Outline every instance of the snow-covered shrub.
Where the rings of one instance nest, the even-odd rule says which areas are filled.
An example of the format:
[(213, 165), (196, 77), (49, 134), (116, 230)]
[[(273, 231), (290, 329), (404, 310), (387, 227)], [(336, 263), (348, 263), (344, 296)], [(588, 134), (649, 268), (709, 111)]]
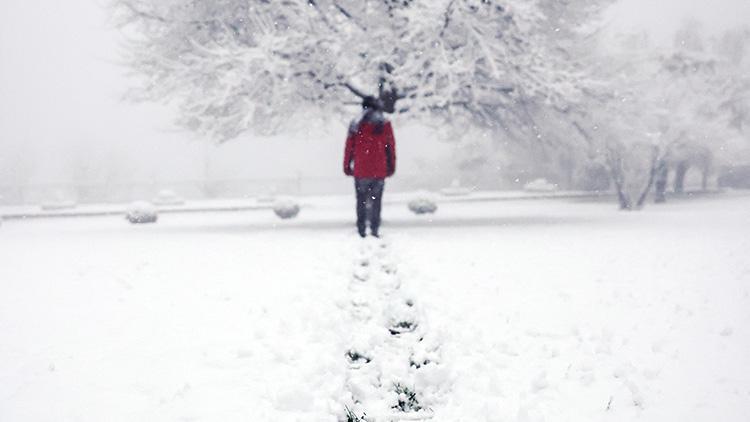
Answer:
[(557, 189), (556, 185), (549, 182), (543, 178), (539, 178), (525, 184), (524, 189), (525, 191), (534, 192), (552, 192)]
[(408, 202), (408, 208), (416, 214), (420, 214), (433, 213), (437, 210), (437, 206), (433, 196), (425, 192), (421, 192)]
[(274, 213), (279, 217), (283, 219), (289, 219), (293, 218), (297, 216), (300, 210), (300, 206), (294, 199), (290, 198), (282, 198), (277, 200), (274, 204), (273, 209)]
[(153, 203), (157, 205), (180, 205), (184, 204), (184, 199), (177, 195), (173, 190), (164, 189), (159, 191), (155, 198), (154, 197)]
[(136, 201), (131, 204), (126, 211), (126, 219), (130, 222), (134, 224), (149, 223), (153, 223), (157, 221), (158, 215), (156, 207), (151, 203), (144, 201)]

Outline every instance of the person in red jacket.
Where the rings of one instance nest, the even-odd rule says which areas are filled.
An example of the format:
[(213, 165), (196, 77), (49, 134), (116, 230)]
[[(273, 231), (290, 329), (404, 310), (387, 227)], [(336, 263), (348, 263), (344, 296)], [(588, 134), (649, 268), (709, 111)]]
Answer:
[(377, 99), (373, 97), (365, 97), (363, 101), (363, 113), (359, 120), (354, 120), (350, 126), (346, 142), (344, 158), (344, 173), (349, 176), (353, 176), (355, 180), (356, 199), (357, 227), (360, 237), (366, 237), (366, 222), (369, 221), (370, 231), (373, 236), (379, 237), (379, 230), (382, 198), (385, 178), (393, 175), (396, 167), (396, 161), (395, 140), (391, 123), (383, 116), (382, 109)]

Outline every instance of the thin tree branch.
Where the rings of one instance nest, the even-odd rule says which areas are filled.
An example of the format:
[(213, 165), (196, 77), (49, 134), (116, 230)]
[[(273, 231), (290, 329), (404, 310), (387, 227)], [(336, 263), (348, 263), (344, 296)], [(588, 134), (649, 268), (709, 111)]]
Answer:
[(367, 30), (366, 26), (360, 23), (353, 15), (337, 2), (333, 2), (334, 7), (343, 15), (348, 19), (351, 21), (362, 30), (365, 31)]
[(369, 95), (358, 89), (349, 83), (345, 81), (342, 85), (349, 89), (351, 92), (363, 99)]

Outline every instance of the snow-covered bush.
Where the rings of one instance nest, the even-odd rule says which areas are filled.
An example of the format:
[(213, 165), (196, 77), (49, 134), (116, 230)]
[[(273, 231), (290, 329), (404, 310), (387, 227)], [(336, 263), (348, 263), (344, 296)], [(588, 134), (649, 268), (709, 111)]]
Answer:
[(290, 198), (282, 198), (277, 200), (274, 204), (273, 209), (274, 213), (279, 217), (283, 219), (289, 219), (293, 218), (297, 216), (300, 210), (300, 206), (294, 199)]
[(552, 192), (557, 189), (556, 185), (549, 182), (543, 178), (539, 178), (525, 184), (524, 186), (524, 190), (530, 192)]
[(134, 224), (149, 223), (153, 223), (157, 221), (158, 215), (156, 207), (151, 203), (144, 201), (136, 201), (131, 204), (126, 211), (126, 219), (130, 222)]
[(433, 196), (425, 192), (421, 192), (408, 202), (408, 208), (416, 214), (422, 214), (433, 213), (437, 210), (437, 206)]
[(184, 199), (177, 195), (173, 190), (164, 189), (159, 191), (155, 198), (154, 197), (153, 203), (157, 205), (180, 205), (184, 204)]

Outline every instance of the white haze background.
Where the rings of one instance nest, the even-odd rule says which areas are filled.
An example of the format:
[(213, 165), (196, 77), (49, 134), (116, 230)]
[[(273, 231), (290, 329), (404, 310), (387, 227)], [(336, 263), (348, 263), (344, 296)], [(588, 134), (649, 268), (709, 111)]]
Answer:
[[(218, 179), (287, 178), (323, 178), (329, 182), (331, 191), (349, 190), (349, 181), (339, 175), (345, 124), (321, 129), (312, 122), (310, 132), (259, 140), (248, 134), (218, 148), (170, 125), (173, 117), (169, 107), (150, 104), (131, 104), (120, 100), (126, 88), (133, 85), (118, 62), (119, 36), (108, 21), (104, 2), (85, 0), (62, 2), (50, 0), (3, 0), (0, 4), (0, 184), (10, 186), (83, 180), (93, 183)], [(671, 0), (665, 1), (623, 0), (608, 13), (606, 30), (612, 33), (646, 32), (656, 44), (671, 43), (678, 27), (687, 20), (695, 21), (709, 35), (744, 23), (750, 14), (750, 2), (742, 0), (724, 0), (716, 2)], [(435, 134), (425, 127), (397, 127), (402, 175), (441, 169), (453, 146), (437, 140)], [(399, 180), (395, 179), (392, 186), (398, 187)]]

